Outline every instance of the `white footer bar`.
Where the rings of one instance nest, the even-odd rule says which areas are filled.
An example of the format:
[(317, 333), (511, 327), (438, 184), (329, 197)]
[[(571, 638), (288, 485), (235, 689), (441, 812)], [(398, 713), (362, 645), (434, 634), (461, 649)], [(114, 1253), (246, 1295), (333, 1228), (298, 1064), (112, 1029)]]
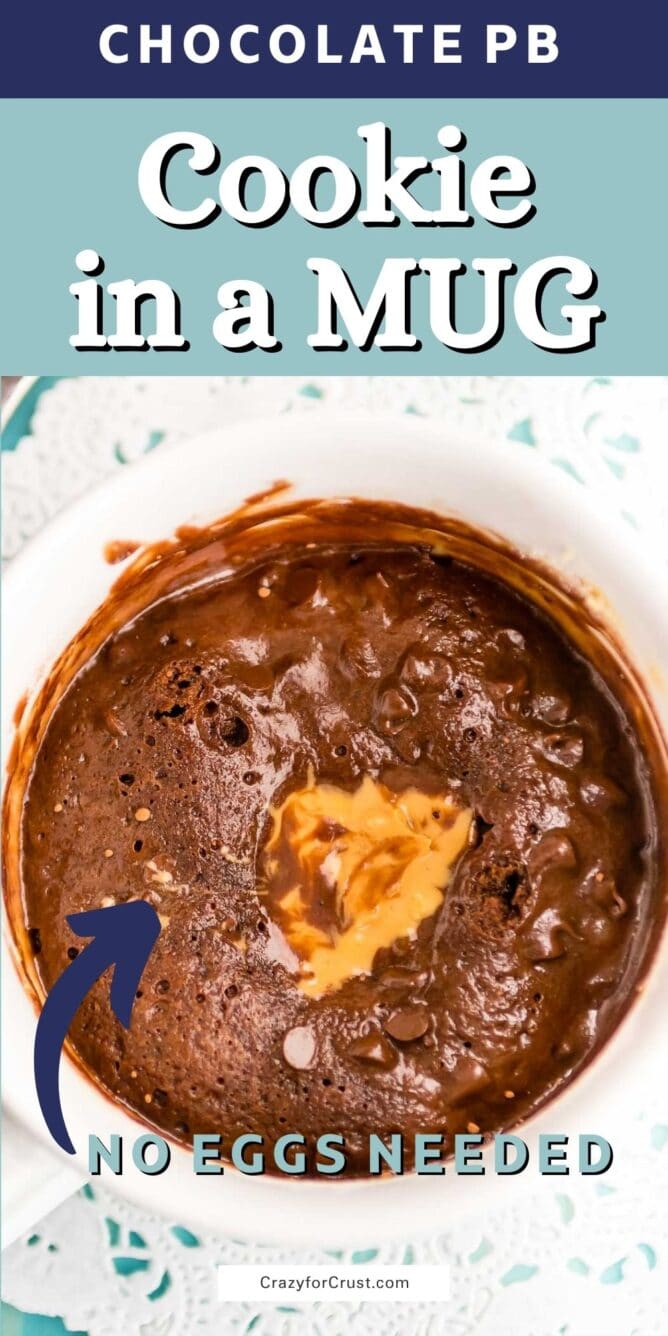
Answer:
[(354, 1265), (343, 1264), (321, 1265), (275, 1265), (254, 1264), (250, 1265), (222, 1265), (217, 1268), (218, 1300), (224, 1302), (251, 1302), (286, 1303), (290, 1306), (313, 1302), (391, 1302), (402, 1301), (442, 1303), (450, 1298), (450, 1275), (448, 1266), (430, 1265)]

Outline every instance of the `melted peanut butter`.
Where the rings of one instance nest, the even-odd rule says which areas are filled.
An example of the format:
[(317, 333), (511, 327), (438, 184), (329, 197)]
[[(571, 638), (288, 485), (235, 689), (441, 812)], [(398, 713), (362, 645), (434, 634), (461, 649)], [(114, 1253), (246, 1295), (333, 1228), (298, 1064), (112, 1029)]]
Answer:
[[(305, 787), (292, 792), (273, 814), (273, 830), (267, 846), (267, 874), (271, 880), (298, 872), (298, 879), (278, 900), (281, 925), (289, 944), (302, 962), (301, 992), (317, 998), (353, 977), (370, 973), (376, 953), (401, 938), (414, 938), (421, 922), (439, 910), (453, 866), (467, 844), (473, 812), (454, 804), (449, 797), (424, 794), (414, 787), (397, 794), (367, 775), (353, 792), (312, 781)], [(334, 918), (328, 924), (321, 913), (329, 899)]]

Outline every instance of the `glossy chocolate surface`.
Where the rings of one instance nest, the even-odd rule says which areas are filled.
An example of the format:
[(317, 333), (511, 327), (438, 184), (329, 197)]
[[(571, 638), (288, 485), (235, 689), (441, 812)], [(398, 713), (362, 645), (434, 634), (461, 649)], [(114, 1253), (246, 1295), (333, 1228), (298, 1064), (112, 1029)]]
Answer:
[[(113, 1095), (179, 1140), (201, 1131), (260, 1132), (271, 1142), (286, 1132), (344, 1132), (352, 1171), (364, 1172), (368, 1133), (491, 1131), (515, 1125), (572, 1077), (612, 1032), (642, 974), (660, 922), (656, 783), (623, 673), (603, 675), (600, 652), (572, 642), (550, 614), (503, 578), (426, 541), (403, 541), (378, 507), (373, 532), (352, 507), (348, 518), (327, 529), (309, 523), (245, 550), (241, 538), (231, 566), (215, 543), (194, 587), (180, 588), (177, 573), (159, 600), (111, 631), (67, 686), (43, 731), (27, 788), (22, 821), (22, 895), (34, 965), (42, 986), (49, 987), (83, 945), (64, 923), (67, 914), (136, 897), (148, 898), (161, 915), (163, 929), (143, 976), (128, 1033), (110, 1015), (107, 978), (94, 987), (75, 1020), (71, 1040), (81, 1060)], [(315, 783), (352, 795), (368, 776), (392, 799), (413, 789), (471, 811), (470, 830), (435, 911), (374, 955), (371, 968), (314, 997), (303, 990), (304, 965), (287, 934), (284, 896), (296, 878), (285, 847), (277, 870), (267, 852), (277, 808), (294, 792)], [(305, 917), (333, 940), (342, 930), (341, 909), (326, 870), (315, 871), (305, 891)]]

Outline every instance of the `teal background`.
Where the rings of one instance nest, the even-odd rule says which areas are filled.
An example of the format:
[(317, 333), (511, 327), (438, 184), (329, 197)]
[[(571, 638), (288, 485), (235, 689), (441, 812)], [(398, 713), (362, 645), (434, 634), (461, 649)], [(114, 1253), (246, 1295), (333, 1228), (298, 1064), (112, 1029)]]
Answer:
[[(0, 1328), (5, 1336), (66, 1336), (67, 1330), (60, 1319), (20, 1313), (17, 1309), (3, 1303), (0, 1307)], [(86, 1333), (70, 1333), (70, 1336), (86, 1336)]]
[[(655, 152), (668, 130), (668, 100), (509, 100), (443, 101), (279, 101), (6, 100), (1, 167), (6, 188), (0, 278), (4, 310), (0, 363), (4, 374), (211, 374), (425, 374), (485, 372), (500, 374), (659, 374), (668, 370), (664, 316), (668, 301), (668, 273), (665, 263), (665, 219), (668, 212), (668, 177)], [(253, 151), (276, 159), (288, 174), (302, 158), (316, 153), (340, 156), (359, 172), (365, 148), (356, 135), (357, 125), (379, 119), (393, 127), (393, 153), (437, 154), (436, 129), (455, 122), (467, 134), (467, 175), (488, 154), (509, 152), (523, 159), (535, 172), (537, 217), (518, 229), (498, 229), (478, 219), (470, 228), (365, 228), (354, 219), (342, 228), (318, 230), (290, 212), (270, 229), (245, 229), (224, 216), (202, 230), (168, 228), (148, 213), (137, 192), (136, 171), (141, 154), (156, 136), (174, 130), (198, 130), (217, 142), (224, 162)], [(538, 258), (557, 253), (577, 255), (591, 264), (600, 276), (596, 299), (608, 313), (593, 349), (566, 357), (536, 349), (517, 332), (509, 314), (505, 336), (495, 348), (474, 356), (448, 351), (429, 334), (426, 277), (414, 280), (414, 332), (424, 340), (421, 352), (313, 352), (305, 343), (316, 322), (316, 281), (304, 263), (309, 255), (331, 256), (344, 266), (365, 301), (386, 255), (510, 256), (521, 269)], [(90, 246), (106, 259), (105, 280), (163, 278), (180, 293), (188, 352), (76, 352), (67, 344), (77, 317), (68, 285), (82, 276), (74, 268), (75, 253)], [(231, 278), (250, 278), (265, 284), (274, 295), (281, 353), (229, 353), (218, 346), (211, 332), (219, 284)], [(206, 193), (215, 195), (217, 177), (194, 177), (181, 160), (170, 168), (170, 187), (194, 203)], [(480, 279), (466, 275), (457, 319), (476, 329), (481, 320)]]

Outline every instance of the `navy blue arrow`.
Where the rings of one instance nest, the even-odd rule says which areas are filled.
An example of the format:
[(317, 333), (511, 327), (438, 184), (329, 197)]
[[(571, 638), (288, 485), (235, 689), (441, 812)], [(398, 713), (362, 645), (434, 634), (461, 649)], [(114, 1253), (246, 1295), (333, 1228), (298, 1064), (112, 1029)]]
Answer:
[(47, 995), (37, 1026), (34, 1050), (35, 1083), (41, 1111), (51, 1135), (61, 1148), (71, 1154), (76, 1153), (63, 1117), (59, 1088), (59, 1067), (62, 1048), (72, 1021), (84, 998), (93, 985), (108, 968), (115, 966), (110, 989), (111, 1008), (125, 1029), (129, 1028), (135, 995), (144, 969), (161, 929), (157, 911), (145, 901), (137, 900), (105, 908), (82, 912), (67, 917), (67, 923), (78, 936), (94, 938), (58, 979)]

